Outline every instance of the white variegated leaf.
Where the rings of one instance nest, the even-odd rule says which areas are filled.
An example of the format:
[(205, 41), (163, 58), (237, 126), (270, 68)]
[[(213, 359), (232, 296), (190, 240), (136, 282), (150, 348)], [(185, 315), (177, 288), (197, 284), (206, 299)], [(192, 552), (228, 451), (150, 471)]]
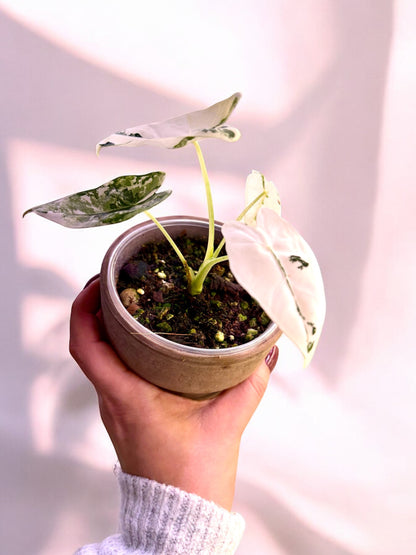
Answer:
[(164, 172), (153, 172), (148, 174), (120, 176), (96, 188), (76, 193), (29, 209), (23, 215), (32, 212), (66, 227), (75, 228), (86, 228), (107, 225), (125, 221), (142, 212), (148, 210), (161, 202), (170, 195), (171, 191), (166, 191), (159, 193), (154, 192), (161, 186), (165, 176)]
[(267, 314), (298, 347), (304, 356), (305, 366), (309, 363), (315, 351), (322, 329), (325, 316), (325, 293), (319, 265), (310, 247), (294, 227), (269, 208), (262, 207), (257, 214), (257, 223), (255, 227), (239, 222), (229, 222), (223, 225), (222, 229), (226, 242), (226, 247), (231, 270), (240, 284), (256, 299)]
[(203, 110), (193, 112), (161, 122), (140, 125), (112, 134), (97, 144), (97, 155), (101, 148), (111, 146), (126, 146), (133, 147), (147, 145), (159, 146), (171, 149), (183, 147), (191, 141), (206, 138), (216, 138), (231, 142), (236, 141), (240, 138), (240, 132), (235, 128), (225, 125), (226, 121), (236, 106), (241, 96), (240, 92)]
[(260, 194), (265, 193), (265, 196), (259, 200), (256, 204), (247, 211), (243, 219), (244, 223), (251, 225), (255, 225), (258, 211), (263, 205), (275, 211), (280, 215), (281, 213), (281, 204), (278, 192), (272, 181), (267, 181), (262, 173), (254, 170), (247, 176), (245, 192), (245, 205), (249, 206)]

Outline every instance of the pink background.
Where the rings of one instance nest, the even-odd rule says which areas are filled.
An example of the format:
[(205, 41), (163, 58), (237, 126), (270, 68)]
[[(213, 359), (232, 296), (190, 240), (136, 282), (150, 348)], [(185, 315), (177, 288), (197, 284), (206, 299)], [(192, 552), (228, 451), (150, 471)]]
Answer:
[(95, 143), (112, 131), (202, 108), (239, 90), (244, 96), (231, 122), (243, 132), (237, 144), (203, 143), (218, 220), (232, 218), (241, 210), (245, 177), (253, 168), (261, 171), (279, 187), (285, 217), (297, 226), (310, 243), (320, 261), (326, 286), (328, 310), (322, 341), (310, 368), (303, 370), (301, 356), (287, 340), (279, 341), (281, 356), (264, 401), (249, 426), (242, 445), (235, 508), (246, 517), (247, 529), (238, 555), (410, 555), (416, 551), (416, 482), (415, 263), (416, 6), (412, 0), (344, 0), (167, 2), (73, 0), (69, 3), (0, 0), (0, 119), (2, 342), (1, 435), (1, 552), (13, 554), (69, 555), (81, 544), (101, 539), (117, 529), (118, 491), (112, 472), (114, 454), (97, 416), (95, 394), (67, 352), (69, 311), (73, 298), (90, 276), (96, 273), (107, 247), (130, 223), (99, 230), (71, 231), (31, 215), (22, 222), (21, 213), (32, 205), (85, 188), (96, 186), (122, 173), (166, 170), (166, 185), (175, 191), (167, 202), (154, 210), (155, 216), (176, 213), (206, 215), (201, 183), (193, 149), (176, 151), (115, 149), (95, 158)]

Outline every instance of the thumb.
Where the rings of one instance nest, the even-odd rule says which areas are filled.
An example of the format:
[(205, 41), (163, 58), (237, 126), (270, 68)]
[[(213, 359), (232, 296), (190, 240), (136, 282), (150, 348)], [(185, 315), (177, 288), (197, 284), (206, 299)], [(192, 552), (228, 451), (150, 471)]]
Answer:
[(228, 414), (232, 415), (234, 423), (238, 422), (242, 433), (259, 404), (266, 390), (269, 380), (271, 372), (277, 363), (279, 351), (277, 346), (273, 346), (265, 359), (247, 379), (241, 383), (222, 394), (217, 400), (228, 407)]

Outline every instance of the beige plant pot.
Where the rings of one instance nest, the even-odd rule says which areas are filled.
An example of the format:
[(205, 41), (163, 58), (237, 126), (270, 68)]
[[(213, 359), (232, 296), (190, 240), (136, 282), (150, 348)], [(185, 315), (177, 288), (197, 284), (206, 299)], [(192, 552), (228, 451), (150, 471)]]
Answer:
[[(211, 397), (241, 382), (249, 376), (264, 358), (281, 335), (281, 331), (275, 324), (271, 324), (263, 334), (250, 342), (240, 346), (221, 349), (206, 349), (177, 344), (154, 333), (136, 321), (126, 310), (121, 302), (116, 289), (116, 284), (120, 270), (126, 261), (137, 252), (141, 244), (164, 238), (153, 222), (147, 221), (132, 228), (123, 234), (111, 245), (104, 258), (101, 271), (101, 298), (103, 319), (107, 334), (113, 346), (120, 357), (129, 368), (148, 381), (160, 387), (191, 398), (200, 399)], [(172, 237), (179, 236), (184, 230), (190, 237), (207, 235), (208, 226), (206, 219), (183, 216), (159, 218)], [(220, 224), (216, 224), (216, 234), (221, 237)]]

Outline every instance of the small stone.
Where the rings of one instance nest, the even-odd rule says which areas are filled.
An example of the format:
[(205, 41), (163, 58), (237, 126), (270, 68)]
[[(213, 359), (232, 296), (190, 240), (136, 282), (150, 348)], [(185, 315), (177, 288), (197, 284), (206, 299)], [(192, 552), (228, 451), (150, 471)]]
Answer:
[(164, 299), (163, 298), (163, 293), (160, 291), (153, 291), (152, 293), (152, 297), (155, 302), (162, 303)]
[(215, 335), (215, 340), (220, 343), (224, 342), (225, 338), (224, 333), (221, 331), (217, 331)]
[(167, 293), (172, 289), (175, 287), (173, 283), (169, 282), (163, 280), (162, 283), (160, 290), (163, 292), (161, 293)]
[(134, 315), (137, 311), (139, 309), (139, 305), (133, 302), (127, 307), (127, 311), (132, 315)]
[(133, 280), (138, 279), (146, 274), (148, 270), (148, 264), (141, 260), (133, 262), (129, 262), (123, 266), (122, 271), (121, 269), (120, 275), (124, 276), (128, 280)]
[(138, 301), (138, 294), (136, 290), (132, 288), (125, 288), (120, 294), (120, 298), (123, 304), (126, 308), (129, 307), (130, 304), (139, 302)]

